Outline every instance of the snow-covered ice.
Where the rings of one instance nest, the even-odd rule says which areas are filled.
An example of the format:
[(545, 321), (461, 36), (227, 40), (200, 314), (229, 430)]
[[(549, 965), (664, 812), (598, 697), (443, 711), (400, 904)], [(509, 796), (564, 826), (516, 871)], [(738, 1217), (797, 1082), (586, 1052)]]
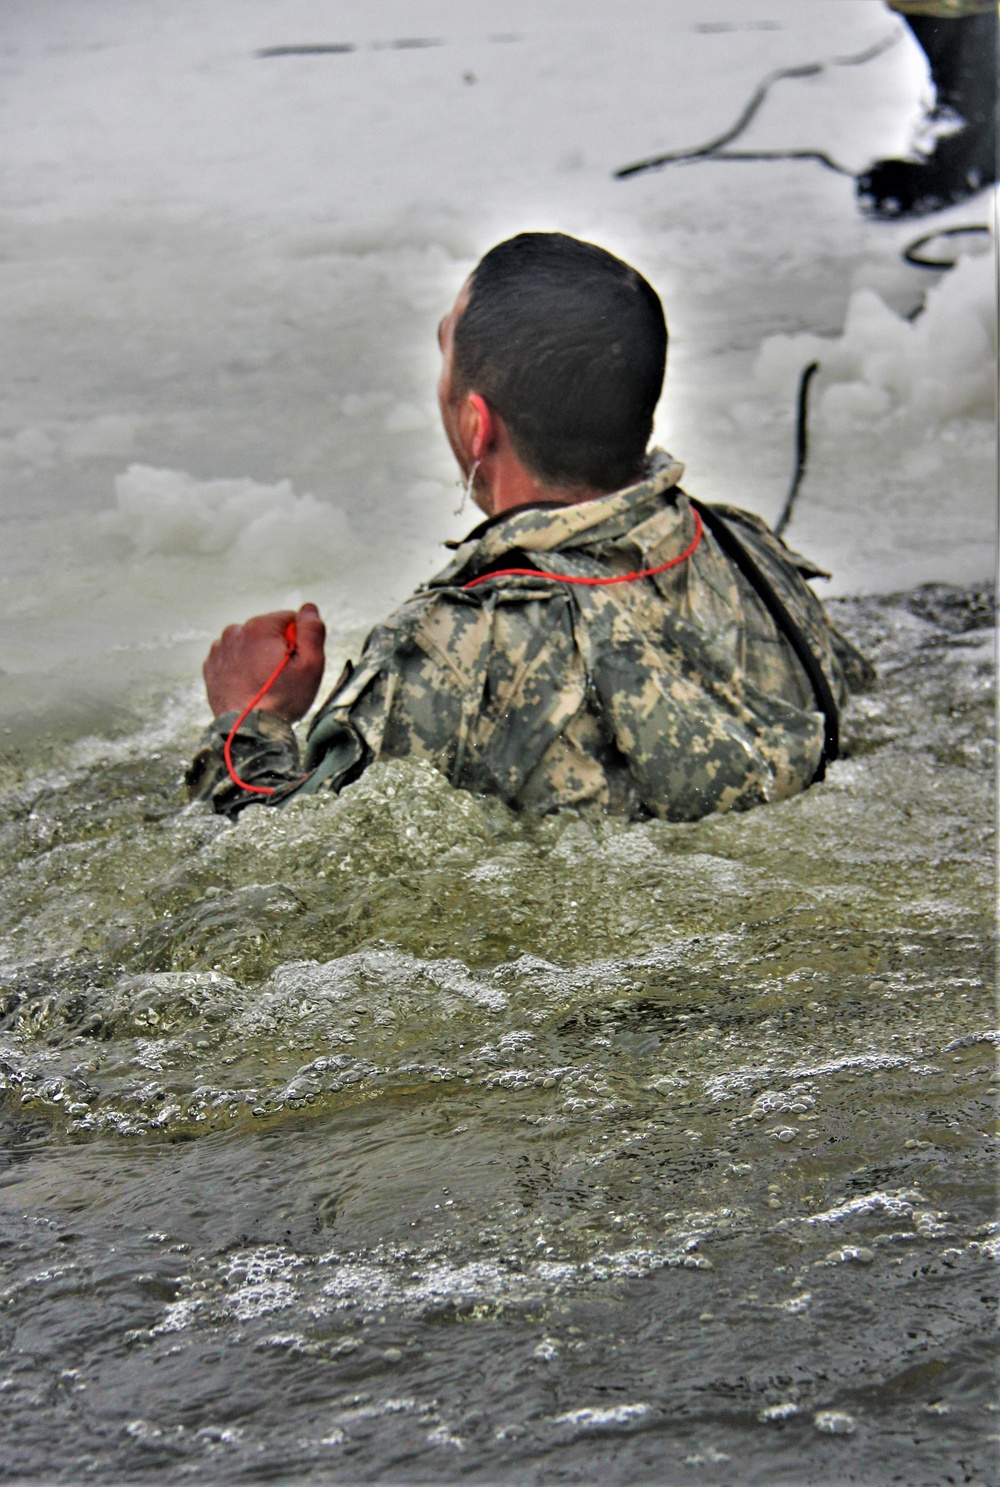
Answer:
[[(899, 250), (923, 229), (993, 220), (990, 193), (925, 223), (875, 224), (858, 216), (851, 179), (810, 162), (690, 164), (615, 181), (615, 168), (654, 152), (700, 144), (729, 126), (767, 72), (812, 61), (831, 63), (815, 75), (777, 83), (740, 145), (759, 150), (820, 149), (850, 171), (908, 147), (931, 95), (924, 59), (900, 20), (875, 0), (624, 0), (623, 4), (464, 0), (171, 0), (6, 0), (0, 24), (5, 69), (0, 312), (7, 355), (0, 434), (0, 698), (8, 723), (105, 705), (146, 685), (196, 677), (206, 638), (232, 618), (310, 597), (321, 604), (340, 650), (440, 563), (439, 541), (460, 533), (453, 465), (435, 416), (436, 323), (481, 251), (521, 228), (559, 229), (598, 240), (637, 264), (662, 292), (671, 329), (670, 367), (656, 437), (685, 462), (691, 491), (777, 515), (791, 470), (794, 387), (800, 366), (817, 355), (811, 463), (789, 539), (835, 572), (832, 591), (885, 590), (928, 579), (973, 579), (991, 567), (995, 493), (992, 370), (995, 288), (990, 257), (968, 257), (944, 277), (902, 263)], [(351, 45), (353, 51), (260, 57), (263, 49), (306, 43)], [(860, 67), (840, 61), (895, 35), (895, 43)]]

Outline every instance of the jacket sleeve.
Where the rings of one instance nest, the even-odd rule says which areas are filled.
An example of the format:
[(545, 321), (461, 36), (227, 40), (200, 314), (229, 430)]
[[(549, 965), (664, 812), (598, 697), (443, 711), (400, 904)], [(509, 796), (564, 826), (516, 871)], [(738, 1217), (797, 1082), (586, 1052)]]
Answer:
[(482, 695), (482, 668), (489, 643), (489, 630), (480, 605), (446, 592), (417, 593), (368, 636), (357, 669), (348, 669), (311, 724), (306, 747), (306, 766), (310, 773), (300, 790), (307, 794), (320, 787), (338, 789), (358, 778), (370, 762), (383, 757), (427, 760), (457, 784)]
[(272, 713), (256, 709), (244, 719), (233, 741), (231, 755), (235, 771), (241, 780), (267, 790), (266, 794), (242, 789), (231, 779), (224, 757), (224, 744), (238, 715), (235, 710), (217, 717), (206, 731), (185, 776), (189, 799), (209, 802), (216, 812), (233, 818), (249, 804), (279, 804), (302, 780), (298, 743), (291, 727), (286, 721)]
[(472, 594), (444, 586), (419, 593), (371, 635), (355, 673), (320, 712), (310, 730), (305, 764), (315, 771), (301, 788), (307, 794), (329, 769), (335, 789), (355, 778), (372, 759), (401, 758), (429, 762), (456, 788), (498, 796), (514, 808), (521, 807), (526, 783), (553, 743), (585, 706), (586, 685), (573, 631), (570, 599), (552, 585), (519, 580), (512, 585)]
[(245, 782), (274, 790), (272, 795), (241, 790), (227, 772), (222, 749), (236, 713), (215, 719), (186, 777), (191, 798), (210, 801), (216, 811), (233, 817), (249, 804), (277, 804), (321, 790), (340, 791), (380, 757), (428, 761), (456, 787), (498, 795), (516, 808), (527, 780), (550, 746), (585, 705), (585, 681), (574, 641), (570, 599), (550, 586), (522, 584), (509, 591), (472, 596), (448, 587), (419, 592), (369, 635), (357, 668), (346, 669), (308, 728), (303, 771), (293, 729), (270, 713), (254, 712), (241, 725), (231, 749), (235, 771)]
[(288, 722), (262, 710), (250, 713), (240, 726), (231, 750), (235, 772), (243, 781), (274, 793), (243, 790), (229, 776), (222, 749), (238, 714), (234, 711), (213, 720), (186, 775), (189, 798), (210, 803), (216, 812), (234, 817), (250, 804), (282, 805), (291, 798), (324, 790), (338, 791), (355, 780), (379, 756), (429, 759), (451, 779), (459, 771), (470, 727), (479, 708), (473, 677), (489, 634), (478, 602), (452, 602), (450, 594), (422, 592), (369, 634), (357, 669), (348, 664), (308, 728), (303, 769), (296, 737)]

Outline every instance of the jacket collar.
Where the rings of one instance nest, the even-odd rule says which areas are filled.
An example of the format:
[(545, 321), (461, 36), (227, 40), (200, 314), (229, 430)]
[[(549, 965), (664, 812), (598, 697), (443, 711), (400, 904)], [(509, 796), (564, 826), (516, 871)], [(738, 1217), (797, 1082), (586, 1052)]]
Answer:
[(430, 582), (432, 586), (453, 584), (465, 569), (477, 570), (512, 551), (547, 552), (564, 547), (580, 546), (621, 536), (661, 505), (661, 495), (677, 485), (685, 467), (661, 449), (652, 449), (647, 458), (646, 471), (642, 480), (617, 492), (570, 505), (535, 505), (509, 512), (480, 524), (462, 541), (449, 565)]
[(543, 502), (539, 501), (522, 503), (496, 515), (486, 518), (468, 532), (464, 538), (457, 540), (447, 540), (441, 545), (454, 552), (468, 543), (479, 542), (490, 529), (514, 516), (530, 510), (551, 510), (555, 508), (561, 508), (567, 503), (555, 501)]

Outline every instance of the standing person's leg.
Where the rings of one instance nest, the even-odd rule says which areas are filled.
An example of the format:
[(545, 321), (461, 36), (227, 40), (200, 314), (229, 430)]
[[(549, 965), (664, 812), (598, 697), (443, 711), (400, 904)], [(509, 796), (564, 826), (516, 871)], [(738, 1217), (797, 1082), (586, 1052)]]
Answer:
[(904, 14), (907, 24), (926, 55), (936, 91), (935, 121), (941, 122), (954, 115), (956, 129), (939, 137), (932, 153), (922, 161), (880, 160), (856, 181), (861, 210), (884, 217), (927, 214), (962, 200), (997, 179), (998, 17), (996, 6), (963, 14), (947, 14), (948, 5), (924, 6), (919, 14)]

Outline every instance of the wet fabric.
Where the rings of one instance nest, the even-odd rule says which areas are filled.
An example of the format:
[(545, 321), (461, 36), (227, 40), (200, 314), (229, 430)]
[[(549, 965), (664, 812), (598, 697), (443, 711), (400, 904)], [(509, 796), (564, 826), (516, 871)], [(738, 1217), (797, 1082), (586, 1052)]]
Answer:
[[(528, 508), (481, 528), (460, 544), (448, 566), (370, 634), (357, 667), (347, 669), (309, 728), (303, 769), (293, 729), (270, 714), (252, 713), (239, 728), (231, 753), (242, 780), (276, 789), (267, 797), (242, 792), (227, 775), (221, 749), (236, 714), (215, 720), (188, 774), (190, 793), (229, 815), (252, 803), (280, 804), (298, 794), (345, 787), (378, 758), (426, 759), (456, 787), (498, 796), (515, 809), (546, 812), (565, 806), (592, 807), (615, 815), (686, 820), (787, 798), (809, 786), (824, 750), (824, 720), (793, 642), (708, 529), (688, 560), (652, 578), (602, 587), (567, 584), (531, 574), (462, 586), (499, 568), (525, 567), (573, 578), (605, 578), (660, 566), (687, 549), (697, 531), (696, 512), (677, 483), (684, 467), (658, 450), (643, 481), (617, 493), (575, 505)], [(849, 670), (862, 682), (866, 665), (836, 634), (805, 579), (819, 570), (786, 548), (757, 517), (734, 507), (712, 507), (730, 526), (778, 596), (816, 659), (838, 704), (846, 700)]]

